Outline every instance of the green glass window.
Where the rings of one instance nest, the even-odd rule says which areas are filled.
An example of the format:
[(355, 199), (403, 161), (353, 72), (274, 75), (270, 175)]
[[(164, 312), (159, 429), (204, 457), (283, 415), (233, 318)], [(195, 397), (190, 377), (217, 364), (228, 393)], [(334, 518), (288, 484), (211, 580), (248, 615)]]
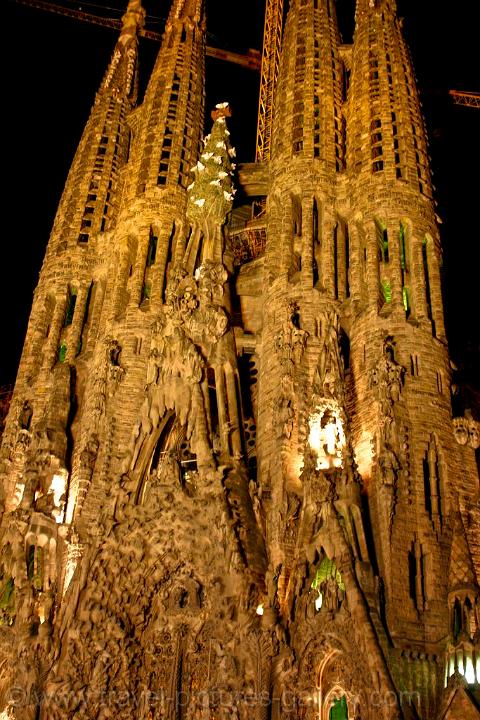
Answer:
[(406, 241), (405, 230), (404, 226), (400, 223), (400, 252), (401, 266), (402, 270), (406, 270), (407, 268), (406, 245)]
[(345, 695), (340, 698), (335, 700), (330, 710), (329, 716), (329, 720), (348, 720), (348, 709)]
[(387, 303), (391, 303), (392, 299), (392, 294), (390, 281), (386, 280), (382, 280), (382, 288), (385, 302)]

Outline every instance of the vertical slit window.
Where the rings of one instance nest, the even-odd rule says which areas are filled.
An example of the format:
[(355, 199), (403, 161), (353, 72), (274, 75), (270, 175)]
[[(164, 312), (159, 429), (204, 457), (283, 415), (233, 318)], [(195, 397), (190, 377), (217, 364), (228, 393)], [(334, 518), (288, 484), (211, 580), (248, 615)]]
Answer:
[(425, 238), (422, 245), (422, 257), (424, 278), (425, 292), (426, 301), (427, 307), (427, 316), (430, 321), (433, 321), (431, 295), (430, 282), (428, 260), (428, 254), (427, 239)]
[(167, 257), (165, 264), (163, 284), (163, 300), (165, 303), (166, 295), (166, 289), (169, 269), (173, 258), (173, 246), (175, 237), (176, 229), (175, 222), (173, 222), (172, 229), (168, 241)]
[(385, 303), (391, 303), (392, 299), (391, 283), (387, 280), (383, 280), (381, 284), (383, 293), (383, 298)]
[(147, 267), (152, 266), (155, 262), (157, 249), (158, 237), (154, 234), (152, 228), (150, 231), (149, 244), (147, 258)]
[(375, 223), (376, 232), (378, 249), (379, 257), (380, 262), (387, 263), (389, 262), (389, 244), (388, 231), (380, 222), (376, 220)]
[(423, 459), (423, 468), (424, 488), (425, 508), (431, 520), (432, 516), (431, 488), (430, 466), (429, 465), (428, 452)]
[(402, 299), (407, 319), (409, 316), (411, 310), (409, 292), (407, 285), (408, 269), (407, 246), (407, 242), (406, 233), (404, 225), (400, 223), (399, 239), (400, 253), (401, 280), (402, 284)]
[(89, 287), (87, 295), (82, 323), (82, 327), (79, 340), (79, 344), (77, 350), (77, 356), (79, 355), (84, 347), (85, 338), (86, 332), (86, 327), (88, 322), (89, 316), (90, 307), (94, 283), (92, 281)]
[(417, 566), (415, 552), (413, 545), (408, 554), (408, 564), (409, 586), (409, 594), (416, 607), (417, 597), (417, 591), (416, 593), (417, 585)]
[(68, 293), (66, 310), (64, 322), (64, 327), (71, 325), (73, 320), (75, 309), (76, 302), (77, 298), (77, 294), (76, 290), (69, 289)]
[(333, 241), (333, 254), (334, 276), (334, 296), (337, 300), (339, 295), (338, 290), (338, 223), (334, 226)]
[(345, 225), (345, 298), (350, 297), (349, 272), (350, 266), (350, 241), (349, 234), (348, 225)]
[(218, 412), (217, 395), (216, 388), (215, 371), (213, 367), (208, 367), (207, 370), (208, 392), (209, 396), (210, 413), (211, 431), (213, 436), (218, 430), (219, 421)]
[(63, 342), (62, 342), (58, 349), (58, 360), (61, 364), (65, 361), (67, 352), (67, 345)]

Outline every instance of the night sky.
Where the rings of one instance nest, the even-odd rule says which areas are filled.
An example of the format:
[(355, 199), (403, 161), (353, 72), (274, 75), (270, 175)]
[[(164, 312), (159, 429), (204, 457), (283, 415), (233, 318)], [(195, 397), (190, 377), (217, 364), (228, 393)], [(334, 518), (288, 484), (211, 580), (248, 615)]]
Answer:
[[(38, 275), (61, 192), (95, 94), (113, 50), (118, 32), (20, 5), (4, 0), (2, 21), (4, 57), (3, 138), (4, 201), (0, 301), (3, 328), (0, 358), (0, 386), (14, 382)], [(444, 220), (441, 228), (444, 251), (444, 296), (451, 353), (465, 380), (479, 387), (480, 343), (479, 261), (480, 147), (480, 109), (455, 106), (448, 97), (448, 88), (480, 92), (476, 1), (450, 3), (433, 0), (398, 0), (399, 16), (404, 17), (404, 31), (412, 53), (428, 128), (438, 215)], [(254, 159), (259, 76), (255, 72), (207, 58), (207, 109), (220, 101), (229, 100), (235, 113), (229, 125), (240, 162)], [(209, 44), (241, 51), (250, 47), (260, 49), (263, 24), (262, 0), (207, 0)], [(128, 0), (97, 0), (97, 4), (56, 1), (64, 5), (100, 14), (100, 7), (113, 9), (103, 14), (119, 18)], [(354, 0), (336, 0), (343, 41), (351, 42)], [(140, 40), (141, 88), (145, 86), (157, 49), (155, 42)], [(166, 18), (170, 4), (169, 0), (147, 0), (144, 4), (150, 17)], [(149, 21), (149, 29), (162, 31), (162, 21)]]

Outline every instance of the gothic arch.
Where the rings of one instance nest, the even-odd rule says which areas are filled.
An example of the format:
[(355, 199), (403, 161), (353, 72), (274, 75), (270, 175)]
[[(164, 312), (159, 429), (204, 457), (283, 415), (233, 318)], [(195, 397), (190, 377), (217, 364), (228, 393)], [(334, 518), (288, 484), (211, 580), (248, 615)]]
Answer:
[(138, 479), (137, 500), (140, 500), (143, 491), (144, 479), (154, 459), (156, 451), (160, 449), (162, 442), (167, 444), (175, 419), (175, 414), (172, 410), (164, 415), (157, 428), (153, 428), (150, 433), (144, 439), (134, 463), (132, 472)]
[(349, 615), (339, 620), (338, 615), (330, 621), (330, 629), (324, 625), (319, 630), (318, 626), (312, 626), (310, 638), (300, 655), (299, 670), (299, 692), (308, 695), (315, 695), (318, 711), (317, 720), (330, 720), (329, 713), (335, 698), (345, 695), (347, 699), (349, 717), (355, 717), (353, 713), (359, 711), (363, 720), (370, 720), (370, 710), (367, 699), (369, 688), (374, 689), (367, 664), (356, 641), (355, 632)]
[(137, 479), (136, 504), (143, 504), (148, 496), (148, 488), (153, 477), (157, 482), (162, 474), (164, 480), (174, 485), (176, 481), (183, 486), (188, 471), (196, 471), (196, 456), (191, 452), (187, 438), (187, 427), (180, 424), (175, 411), (167, 411), (157, 427), (144, 440), (131, 474)]

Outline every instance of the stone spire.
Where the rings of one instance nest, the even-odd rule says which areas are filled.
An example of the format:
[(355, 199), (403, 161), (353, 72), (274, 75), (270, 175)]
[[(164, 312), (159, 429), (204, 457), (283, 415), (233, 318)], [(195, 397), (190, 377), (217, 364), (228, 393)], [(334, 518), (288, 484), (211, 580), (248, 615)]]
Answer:
[(145, 13), (140, 0), (129, 0), (126, 12), (123, 16), (121, 32), (109, 66), (98, 94), (110, 93), (131, 98), (135, 103), (137, 95), (137, 32), (144, 24)]
[(396, 4), (390, 0), (360, 0), (357, 5), (350, 88), (347, 110), (348, 125), (347, 162), (354, 175), (382, 174), (387, 181), (400, 180), (421, 193), (425, 198), (431, 198), (432, 192), (428, 165), (426, 136), (413, 69), (408, 49), (402, 36), (401, 25), (396, 15)]
[(341, 171), (343, 164), (342, 115), (341, 111), (342, 93), (342, 66), (339, 54), (340, 35), (337, 24), (334, 4), (326, 0), (303, 2), (296, 0), (291, 3), (286, 22), (275, 107), (273, 147), (272, 159), (288, 157), (318, 158)]
[(125, 118), (135, 105), (137, 97), (137, 34), (144, 21), (144, 11), (139, 0), (130, 0), (123, 19), (122, 28), (109, 65), (97, 95), (71, 167), (54, 225), (49, 247), (62, 250), (68, 245), (81, 244), (84, 248), (94, 236), (110, 227), (118, 209), (118, 195), (117, 178), (119, 169), (126, 162), (130, 135)]
[(178, 186), (186, 188), (190, 169), (198, 157), (203, 120), (204, 96), (205, 17), (203, 0), (176, 0), (173, 4), (168, 18), (159, 53), (147, 89), (141, 112), (138, 118), (135, 147), (131, 159), (132, 171), (127, 191), (128, 198), (138, 197), (154, 188)]
[[(137, 85), (137, 34), (143, 22), (144, 13), (139, 0), (131, 0), (124, 15), (122, 28), (109, 65), (97, 94), (71, 166), (55, 219), (35, 296), (15, 391), (21, 402), (34, 395), (37, 380), (42, 384), (53, 382), (52, 367), (58, 362), (74, 362), (82, 347), (82, 333), (85, 328), (92, 291), (92, 266), (104, 232), (115, 222), (119, 204), (119, 172), (126, 162), (130, 137), (126, 119), (136, 103)], [(36, 418), (44, 411), (45, 398), (41, 393), (36, 399), (33, 410)]]

